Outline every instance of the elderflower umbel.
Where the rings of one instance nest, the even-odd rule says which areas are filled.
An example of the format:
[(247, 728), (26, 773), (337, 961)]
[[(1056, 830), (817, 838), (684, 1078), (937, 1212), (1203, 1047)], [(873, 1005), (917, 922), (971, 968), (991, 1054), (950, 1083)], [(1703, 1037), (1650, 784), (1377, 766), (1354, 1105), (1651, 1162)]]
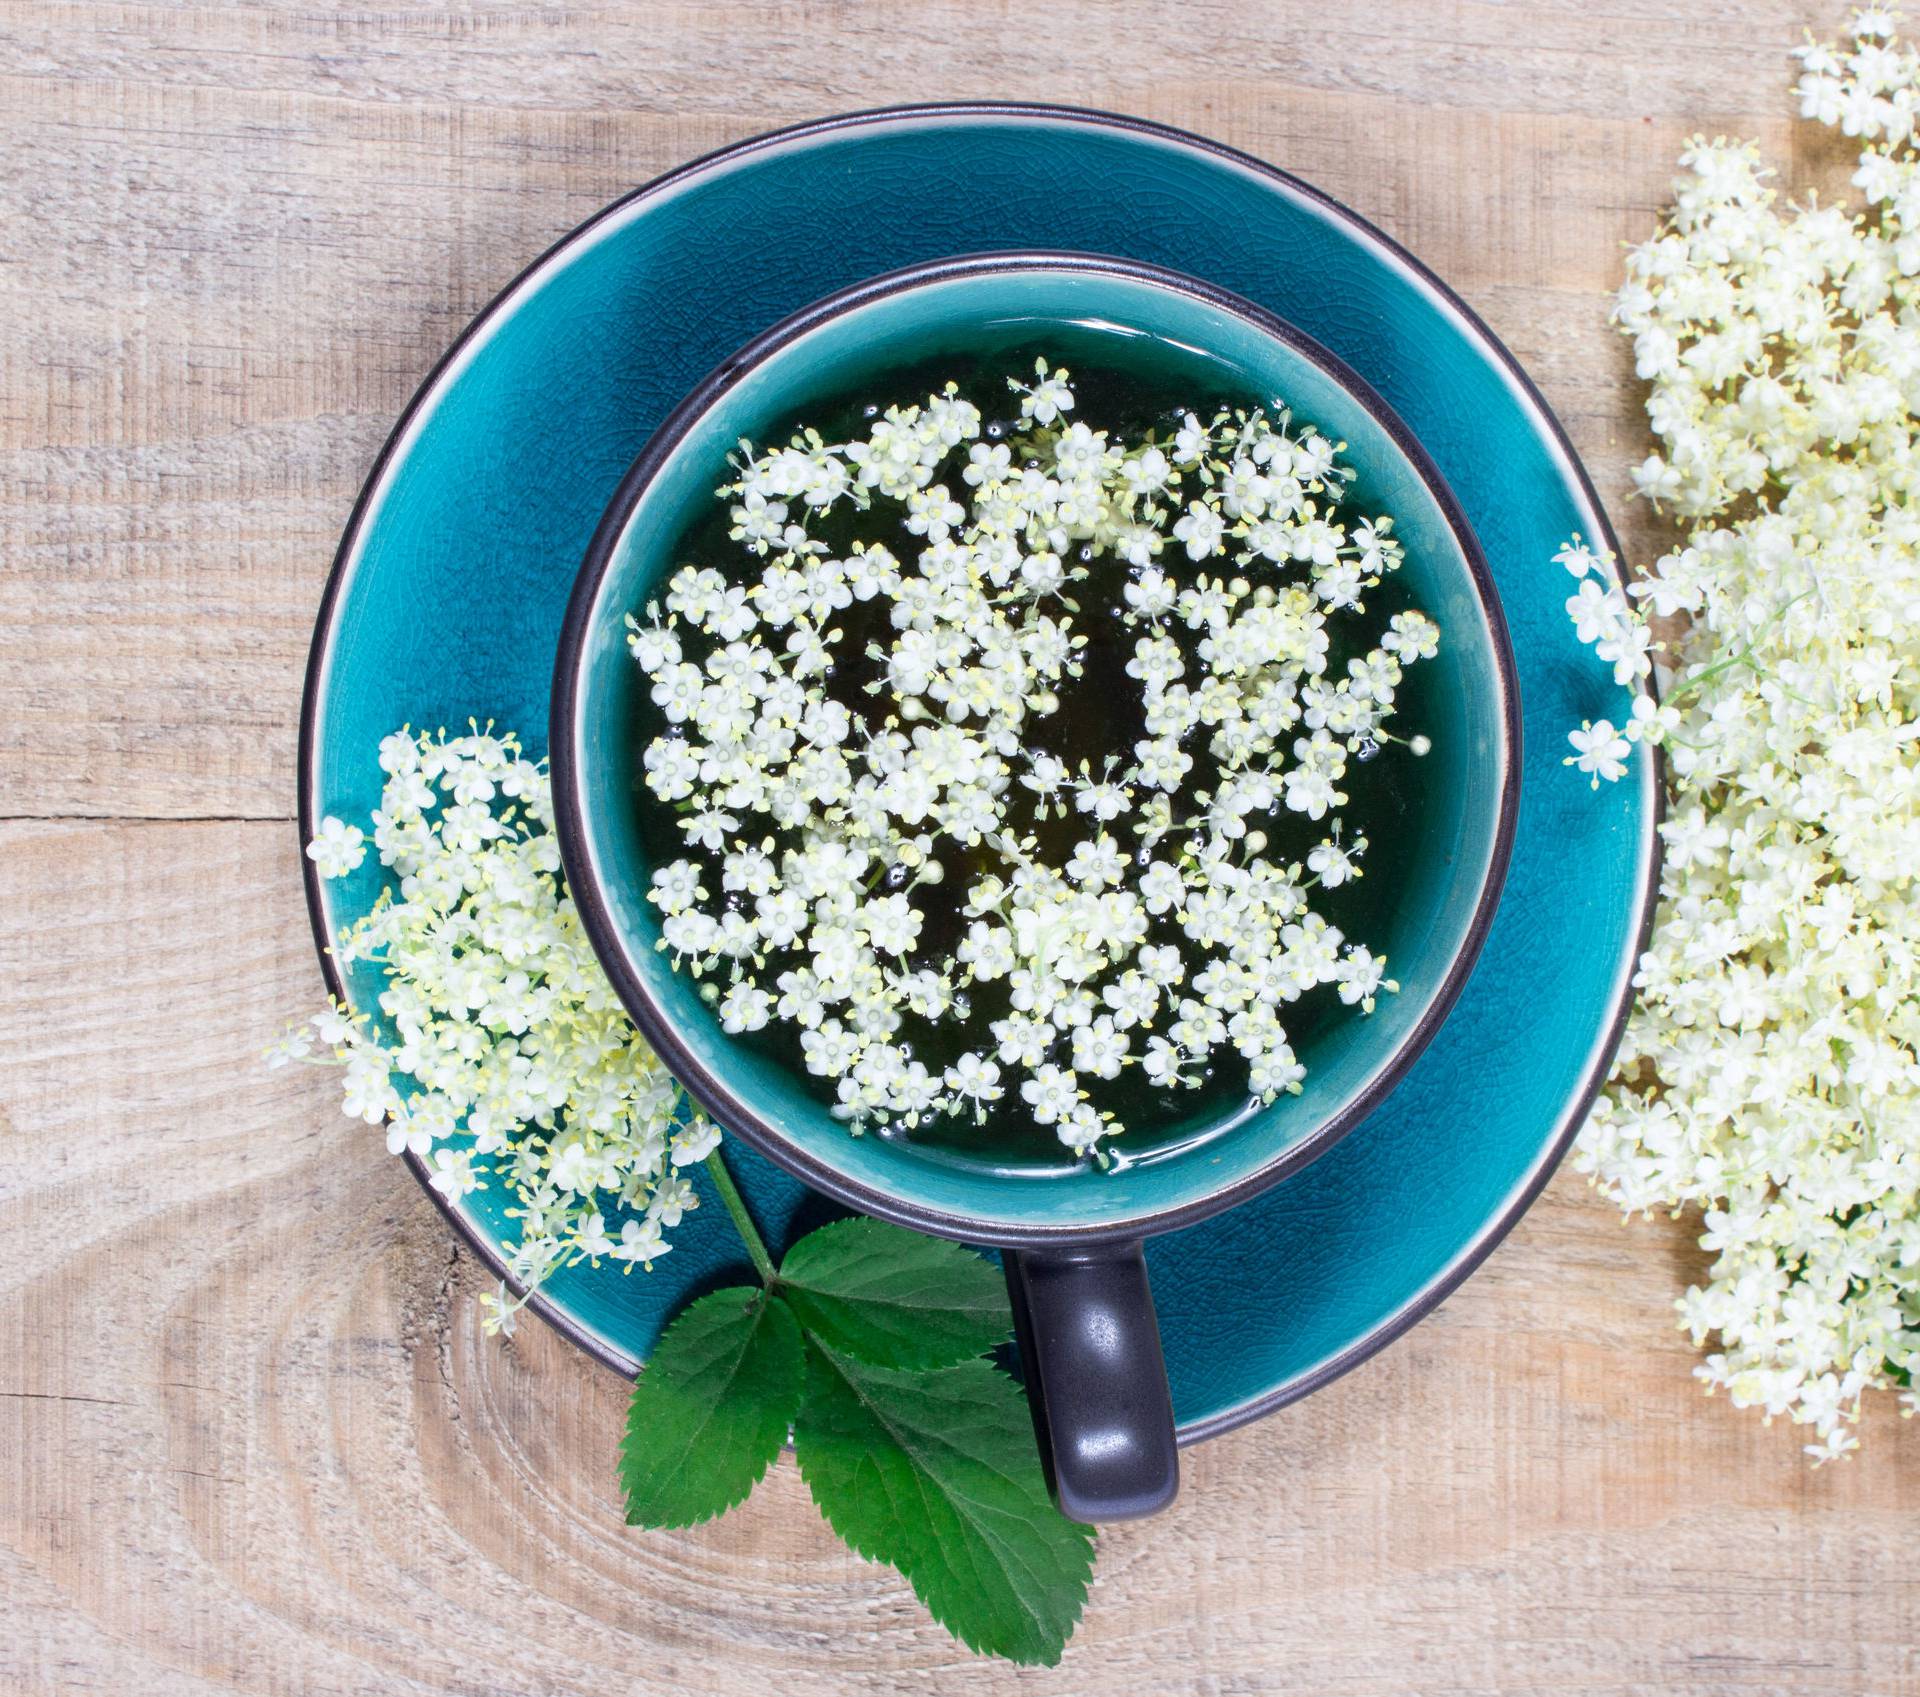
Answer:
[(1578, 538), (1559, 557), (1578, 585), (1567, 610), (1621, 682), (1638, 685), (1653, 669), (1649, 619), (1680, 621), (1663, 705), (1641, 690), (1623, 728), (1602, 721), (1573, 733), (1574, 762), (1598, 781), (1620, 777), (1631, 741), (1664, 743), (1671, 782), (1660, 905), (1618, 1067), (1581, 1137), (1577, 1161), (1629, 1210), (1699, 1209), (1713, 1268), (1677, 1305), (1696, 1342), (1718, 1341), (1697, 1372), (1736, 1401), (1811, 1427), (1820, 1460), (1848, 1451), (1863, 1392), (1910, 1381), (1920, 1350), (1920, 777), (1920, 673), (1913, 640), (1920, 615), (1920, 155), (1914, 144), (1920, 61), (1877, 10), (1858, 16), (1849, 43), (1802, 48), (1801, 113), (1861, 139), (1855, 182), (1867, 207), (1781, 204), (1752, 145), (1694, 139), (1661, 231), (1631, 254), (1614, 315), (1633, 342), (1659, 447), (1635, 473), (1642, 492), (1688, 520), (1687, 535), (1623, 596)]
[[(1344, 516), (1339, 446), (1281, 413), (1186, 414), (1164, 440), (1122, 441), (1083, 417), (1068, 373), (1038, 361), (1031, 382), (1012, 381), (1019, 418), (993, 431), (958, 386), (875, 413), (865, 439), (830, 444), (811, 430), (738, 462), (738, 479), (721, 489), (744, 561), (682, 564), (629, 634), (664, 725), (643, 754), (647, 788), (676, 814), (689, 854), (656, 867), (649, 892), (674, 961), (703, 976), (724, 1030), (742, 1035), (782, 1024), (854, 1130), (1014, 1105), (1080, 1155), (1122, 1129), (1101, 1090), (1132, 1067), (1157, 1087), (1198, 1086), (1216, 1054), (1236, 1053), (1256, 1097), (1298, 1090), (1303, 1073), (1280, 1012), (1322, 985), (1363, 1012), (1392, 984), (1382, 960), (1311, 911), (1311, 890), (1357, 879), (1367, 844), (1341, 823), (1349, 762), (1378, 754), (1405, 667), (1436, 652), (1440, 632), (1419, 610), (1398, 611), (1366, 646), (1363, 597), (1401, 562), (1390, 518)], [(1049, 747), (1098, 620), (1123, 631), (1142, 733), (1097, 765)], [(1270, 833), (1291, 817), (1320, 827), (1305, 864), (1266, 856)], [(814, 532), (831, 512), (868, 515), (861, 538), (836, 553)], [(970, 1046), (929, 1066), (941, 1026)], [(878, 601), (872, 636), (848, 635), (862, 605)]]
[[(521, 1302), (554, 1270), (586, 1260), (649, 1266), (672, 1248), (663, 1233), (699, 1202), (679, 1170), (705, 1159), (720, 1139), (717, 1127), (686, 1109), (680, 1088), (632, 1027), (583, 934), (572, 899), (564, 893), (546, 770), (523, 757), (517, 739), (474, 730), (469, 736), (394, 733), (379, 746), (385, 793), (371, 821), (373, 844), (396, 880), (340, 938), (335, 953), (342, 966), (369, 959), (385, 969), (377, 1020), (335, 1006), (276, 1046), (271, 1059), (330, 1061), (344, 1068), (344, 1109), (350, 1116), (387, 1127), (388, 1149), (426, 1160), (434, 1188), (454, 1200), (500, 1178), (514, 1193), (517, 1240), (503, 1246), (520, 1298), (505, 1288), (486, 1299), (489, 1330), (508, 1325)], [(365, 838), (359, 829), (329, 816), (306, 851), (325, 877), (342, 876), (361, 863)]]

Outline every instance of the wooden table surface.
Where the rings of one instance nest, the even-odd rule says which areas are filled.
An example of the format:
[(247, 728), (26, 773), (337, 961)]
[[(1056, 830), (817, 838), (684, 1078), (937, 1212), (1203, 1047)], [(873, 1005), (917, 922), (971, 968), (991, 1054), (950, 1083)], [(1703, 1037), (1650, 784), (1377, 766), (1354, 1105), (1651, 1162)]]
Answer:
[(682, 159), (775, 124), (904, 98), (1021, 97), (1113, 107), (1196, 128), (1301, 173), (1381, 224), (1449, 277), (1539, 379), (1636, 545), (1658, 534), (1627, 499), (1625, 468), (1645, 451), (1632, 370), (1604, 321), (1622, 242), (1647, 232), (1689, 131), (1752, 133), (1803, 182), (1836, 161), (1790, 119), (1788, 46), (1841, 14), (1773, 0), (1634, 0), (1337, 6), (1240, 0), (608, 5), (10, 4), (0, 10), (0, 1429), (0, 1690), (10, 1693), (873, 1693), (900, 1690), (1191, 1693), (1887, 1693), (1920, 1691), (1920, 1446), (1887, 1406), (1867, 1420), (1862, 1458), (1811, 1471), (1793, 1433), (1699, 1394), (1670, 1302), (1701, 1263), (1685, 1222), (1630, 1225), (1565, 1172), (1483, 1272), (1414, 1333), (1312, 1400), (1193, 1452), (1176, 1509), (1105, 1535), (1086, 1622), (1058, 1670), (1017, 1672), (958, 1652), (894, 1575), (849, 1555), (821, 1525), (789, 1460), (741, 1511), (696, 1532), (645, 1535), (624, 1527), (611, 1471), (626, 1386), (535, 1323), (508, 1345), (480, 1334), (477, 1267), (372, 1133), (339, 1115), (331, 1075), (262, 1071), (258, 1049), (320, 994), (297, 874), (292, 763), (304, 649), (335, 538), (388, 425), (445, 343), (525, 260), (611, 197)]

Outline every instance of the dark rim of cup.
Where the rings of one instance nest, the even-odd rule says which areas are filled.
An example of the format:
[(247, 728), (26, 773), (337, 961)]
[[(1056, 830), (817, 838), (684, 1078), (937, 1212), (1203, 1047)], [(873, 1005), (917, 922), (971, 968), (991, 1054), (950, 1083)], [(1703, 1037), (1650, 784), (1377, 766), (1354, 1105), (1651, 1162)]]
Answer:
[[(1009, 250), (957, 256), (906, 267), (839, 290), (781, 320), (713, 368), (663, 421), (623, 477), (588, 547), (562, 625), (554, 672), (549, 747), (555, 819), (568, 884), (591, 944), (637, 1027), (698, 1105), (726, 1132), (738, 1136), (808, 1185), (859, 1211), (938, 1235), (1008, 1248), (1113, 1241), (1170, 1231), (1201, 1221), (1257, 1194), (1318, 1157), (1370, 1114), (1400, 1082), (1446, 1019), (1473, 969), (1499, 903), (1516, 827), (1522, 735), (1515, 664), (1498, 594), (1476, 536), (1437, 465), (1380, 395), (1345, 362), (1277, 315), (1223, 288), (1154, 264), (1103, 255), (1051, 250)], [(609, 911), (588, 850), (576, 746), (584, 647), (619, 540), (652, 480), (720, 398), (776, 353), (823, 325), (902, 292), (957, 278), (1033, 271), (1114, 277), (1173, 291), (1234, 315), (1321, 368), (1384, 428), (1434, 498), (1466, 561), (1494, 654), (1502, 732), (1500, 789), (1490, 856), (1471, 922), (1446, 974), (1420, 1018), (1368, 1083), (1307, 1133), (1237, 1180), (1177, 1204), (1112, 1220), (1067, 1224), (988, 1221), (895, 1197), (852, 1177), (767, 1124), (721, 1076), (699, 1060), (629, 964), (626, 942)]]

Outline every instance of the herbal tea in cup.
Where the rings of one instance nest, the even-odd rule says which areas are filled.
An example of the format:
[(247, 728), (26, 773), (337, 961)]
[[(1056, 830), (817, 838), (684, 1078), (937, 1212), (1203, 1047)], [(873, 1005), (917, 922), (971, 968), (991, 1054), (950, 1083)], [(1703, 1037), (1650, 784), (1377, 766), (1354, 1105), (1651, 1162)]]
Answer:
[(1300, 1087), (1314, 1033), (1398, 990), (1368, 919), (1374, 885), (1391, 894), (1429, 743), (1410, 681), (1444, 635), (1402, 586), (1393, 516), (1354, 498), (1341, 443), (1310, 418), (1195, 361), (1142, 370), (1125, 336), (1075, 325), (980, 357), (946, 356), (831, 398), (731, 455), (727, 476), (672, 543), (673, 573), (629, 618), (629, 647), (649, 686), (639, 707), (645, 787), (638, 806), (663, 950), (700, 984), (725, 1029), (801, 1075), (852, 1133), (902, 1138), (1026, 1167), (1128, 1161), (1197, 1139)]

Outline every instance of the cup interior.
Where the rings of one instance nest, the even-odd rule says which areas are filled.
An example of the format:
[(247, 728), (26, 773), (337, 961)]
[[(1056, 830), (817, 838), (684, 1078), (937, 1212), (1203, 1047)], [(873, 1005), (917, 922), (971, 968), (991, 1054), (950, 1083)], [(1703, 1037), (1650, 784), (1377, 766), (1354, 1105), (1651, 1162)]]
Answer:
[[(1128, 1234), (1186, 1223), (1284, 1175), (1361, 1119), (1411, 1064), (1463, 985), (1494, 907), (1512, 828), (1518, 725), (1511, 659), (1484, 562), (1438, 474), (1377, 397), (1326, 352), (1234, 296), (1129, 263), (1038, 256), (947, 262), (861, 286), (790, 319), (710, 376), (653, 438), (616, 495), (588, 557), (561, 640), (553, 732), (555, 791), (570, 880), (595, 946), (640, 1028), (715, 1119), (819, 1187), (864, 1210), (976, 1241), (1013, 1243)], [(1037, 349), (1076, 372), (1119, 369), (1196, 397), (1284, 407), (1340, 444), (1355, 475), (1346, 509), (1390, 514), (1406, 550), (1394, 591), (1432, 616), (1443, 631), (1439, 655), (1410, 669), (1395, 712), (1400, 734), (1425, 733), (1433, 748), (1422, 760), (1391, 748), (1405, 779), (1378, 787), (1366, 876), (1329, 916), (1386, 959), (1400, 991), (1381, 997), (1372, 1015), (1319, 1016), (1294, 1044), (1307, 1075), (1301, 1094), (1133, 1130), (1113, 1143), (1111, 1170), (1073, 1159), (987, 1155), (909, 1136), (851, 1135), (793, 1071), (724, 1031), (691, 975), (673, 970), (647, 890), (658, 857), (649, 848), (641, 754), (659, 727), (644, 675), (626, 647), (624, 619), (660, 592), (692, 515), (711, 505), (741, 439), (764, 445), (863, 396), (883, 404), (922, 397), (903, 377), (951, 364), (996, 366)]]

